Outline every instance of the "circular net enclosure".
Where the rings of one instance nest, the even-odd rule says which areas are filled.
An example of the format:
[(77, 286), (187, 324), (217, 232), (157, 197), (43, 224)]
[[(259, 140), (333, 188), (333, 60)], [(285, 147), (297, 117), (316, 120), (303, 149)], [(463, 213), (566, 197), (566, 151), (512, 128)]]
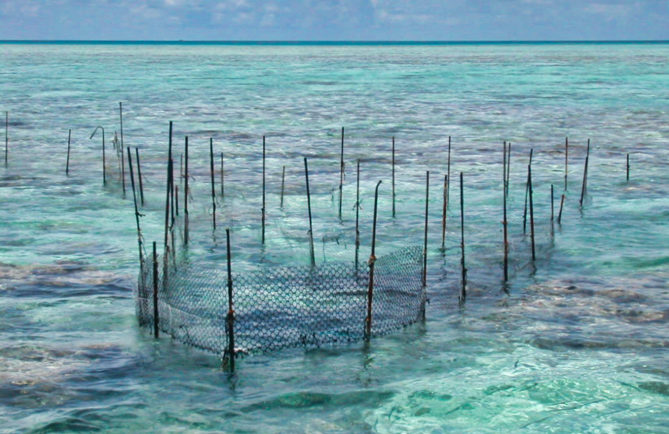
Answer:
[[(215, 268), (199, 264), (179, 263), (171, 256), (149, 256), (143, 263), (136, 296), (140, 325), (153, 327), (179, 341), (224, 357), (237, 356), (294, 347), (314, 348), (319, 346), (354, 342), (385, 334), (416, 322), (424, 315), (426, 295), (422, 280), (423, 254), (421, 246), (404, 247), (375, 260), (372, 285), (370, 291), (370, 267), (367, 263), (331, 262), (313, 266), (278, 266), (237, 274), (231, 273), (231, 292), (228, 287), (227, 267)], [(366, 329), (369, 304), (371, 303), (370, 329)], [(230, 304), (235, 312), (229, 316)]]

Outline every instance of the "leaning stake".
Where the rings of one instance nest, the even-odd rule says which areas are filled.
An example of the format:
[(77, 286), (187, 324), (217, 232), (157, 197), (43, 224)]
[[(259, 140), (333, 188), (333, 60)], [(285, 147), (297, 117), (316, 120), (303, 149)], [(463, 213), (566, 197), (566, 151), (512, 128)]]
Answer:
[(460, 293), (459, 298), (460, 303), (464, 303), (466, 297), (467, 271), (465, 263), (465, 249), (464, 226), (464, 206), (463, 183), (463, 174), (464, 173), (460, 172), (460, 199), (461, 233), (461, 267), (462, 285)]
[(561, 199), (559, 211), (558, 215), (557, 222), (560, 226), (561, 223), (561, 220), (564, 202), (565, 202), (565, 194), (562, 194)]
[(136, 155), (138, 176), (140, 195), (141, 201), (141, 205), (144, 206), (144, 201), (143, 184), (141, 172), (141, 168), (139, 152), (138, 148), (136, 146), (135, 151), (136, 149)]
[(533, 191), (531, 169), (531, 165), (528, 165), (528, 174), (529, 196), (530, 223), (531, 229), (531, 237), (532, 257), (533, 262), (536, 260), (535, 247), (535, 232), (534, 227), (533, 204)]
[(315, 266), (315, 256), (313, 236), (312, 217), (310, 197), (309, 180), (309, 175), (307, 158), (304, 156), (305, 177), (306, 183), (306, 188), (308, 208), (309, 227), (310, 249), (310, 253), (311, 267)]
[(131, 185), (133, 193), (133, 198), (137, 229), (138, 243), (139, 252), (140, 268), (143, 268), (143, 263), (142, 240), (140, 225), (140, 214), (138, 210), (136, 190), (135, 188), (134, 173), (133, 169), (131, 152), (129, 146), (127, 149), (128, 162), (130, 173)]
[(376, 228), (377, 216), (378, 190), (382, 181), (378, 181), (375, 191), (374, 211), (373, 218), (373, 226), (371, 250), (370, 257), (368, 263), (370, 269), (369, 272), (369, 281), (367, 299), (367, 314), (365, 322), (365, 338), (367, 341), (371, 337), (372, 317), (372, 306), (374, 283), (374, 273), (376, 257), (375, 256), (375, 244)]
[(582, 208), (583, 205), (584, 197), (585, 197), (587, 189), (587, 179), (588, 169), (589, 157), (590, 143), (590, 139), (588, 139), (587, 144), (587, 149), (585, 162), (583, 176), (581, 195), (579, 203)]
[(234, 327), (233, 293), (233, 285), (231, 271), (231, 257), (230, 234), (230, 230), (228, 227), (226, 230), (227, 258), (227, 279), (228, 301), (228, 311), (226, 319), (228, 342), (228, 347), (224, 356), (229, 362), (230, 371), (234, 373), (235, 365)]
[(66, 175), (70, 176), (69, 175), (69, 165), (70, 157), (71, 137), (71, 129), (69, 129), (68, 132), (68, 142), (67, 151), (66, 170)]

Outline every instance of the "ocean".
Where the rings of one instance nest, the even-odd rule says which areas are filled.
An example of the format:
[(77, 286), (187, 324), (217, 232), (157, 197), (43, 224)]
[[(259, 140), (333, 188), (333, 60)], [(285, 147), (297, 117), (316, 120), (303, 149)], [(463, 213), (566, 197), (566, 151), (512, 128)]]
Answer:
[[(379, 432), (664, 432), (669, 424), (669, 72), (669, 43), (346, 43), (7, 43), (0, 43), (0, 111), (9, 111), (8, 164), (0, 175), (0, 432), (88, 431)], [(108, 158), (115, 130), (120, 132), (118, 102), (123, 102), (124, 145), (140, 149), (146, 202), (140, 222), (145, 246), (156, 240), (162, 250), (168, 122), (173, 120), (175, 154), (182, 154), (184, 136), (189, 135), (192, 183), (192, 238), (188, 261), (225, 268), (225, 227), (232, 229), (234, 269), (243, 273), (277, 265), (308, 265), (309, 255), (302, 157), (309, 157), (317, 263), (351, 259), (354, 235), (356, 160), (361, 160), (361, 258), (368, 258), (374, 185), (381, 179), (377, 247), (380, 255), (423, 242), (426, 171), (430, 171), (427, 307), (425, 320), (364, 344), (289, 349), (241, 358), (233, 375), (222, 370), (220, 358), (163, 336), (157, 340), (137, 323), (134, 294), (139, 267), (133, 198), (116, 184), (102, 187), (100, 132), (89, 138), (97, 125), (105, 127)], [(225, 158), (225, 199), (218, 197), (217, 228), (212, 234), (209, 176), (209, 137)], [(502, 141), (511, 142), (508, 212), (510, 278), (503, 283)], [(529, 231), (522, 232), (529, 151), (532, 159), (536, 260), (532, 261)], [(466, 303), (460, 306), (460, 171), (463, 175), (468, 288)], [(267, 243), (260, 245), (262, 135), (267, 139)], [(445, 250), (441, 250), (442, 199), (449, 136), (452, 147)], [(341, 126), (345, 128), (345, 173), (342, 222), (337, 217)], [(391, 137), (396, 143), (397, 216), (391, 217)], [(579, 204), (588, 138), (591, 144), (584, 205)], [(551, 222), (551, 184), (555, 193), (555, 215), (564, 192), (562, 223)], [(72, 129), (69, 175), (65, 175), (68, 129)], [(286, 170), (284, 208), (279, 208), (282, 168)], [(565, 137), (569, 139), (567, 182), (565, 186)]]

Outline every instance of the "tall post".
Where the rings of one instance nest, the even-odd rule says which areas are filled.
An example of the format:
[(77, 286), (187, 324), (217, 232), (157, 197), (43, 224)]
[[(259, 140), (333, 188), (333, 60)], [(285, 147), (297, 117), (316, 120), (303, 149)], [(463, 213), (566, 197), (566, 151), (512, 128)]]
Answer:
[(395, 218), (396, 214), (396, 204), (395, 181), (395, 138), (393, 135), (392, 140), (392, 150), (391, 163), (392, 185), (392, 217)]
[(164, 252), (167, 252), (168, 248), (168, 233), (170, 210), (171, 175), (172, 173), (171, 163), (172, 159), (172, 137), (173, 123), (171, 120), (169, 123), (169, 136), (167, 168), (166, 179), (166, 196), (165, 213), (164, 236)]
[(568, 141), (568, 137), (565, 137), (565, 164), (564, 185), (564, 190), (567, 191), (568, 187)]
[(280, 208), (283, 208), (284, 195), (285, 183), (285, 165), (283, 165), (282, 170), (281, 187), (280, 204)]
[(427, 286), (426, 285), (427, 273), (427, 254), (428, 232), (428, 224), (429, 202), (429, 182), (430, 172), (427, 170), (426, 175), (425, 205), (424, 228), (424, 235), (423, 258), (422, 283), (423, 287)]
[(359, 260), (360, 232), (359, 231), (359, 203), (360, 199), (359, 195), (360, 177), (360, 161), (358, 158), (357, 162), (356, 173), (356, 201), (355, 206), (356, 210), (355, 231), (355, 266), (357, 272)]
[(447, 208), (450, 197), (450, 187), (451, 173), (450, 169), (451, 165), (451, 136), (449, 136), (448, 139), (448, 145), (447, 166), (447, 177), (448, 179), (446, 191), (446, 196)]
[(467, 271), (466, 267), (465, 258), (465, 249), (464, 226), (464, 206), (463, 183), (463, 172), (460, 172), (460, 206), (461, 228), (461, 274), (462, 284), (460, 293), (459, 298), (459, 303), (464, 303), (466, 298)]
[[(524, 209), (523, 216), (523, 231), (524, 235), (526, 233), (527, 213), (528, 200), (529, 188), (529, 174), (526, 182), (525, 197)], [(530, 154), (529, 160), (528, 167), (531, 166), (532, 163), (533, 149), (531, 149)]]
[(103, 186), (106, 185), (106, 163), (105, 140), (105, 132), (103, 127), (101, 126), (97, 126), (94, 130), (89, 138), (91, 141), (99, 128), (102, 132), (102, 166), (103, 182)]
[(210, 138), (210, 171), (211, 187), (212, 207), (213, 211), (212, 212), (212, 216), (213, 230), (217, 229), (216, 228), (216, 213), (215, 190), (214, 172), (213, 149), (213, 138)]
[(143, 182), (141, 172), (141, 166), (139, 152), (138, 148), (137, 147), (135, 148), (136, 154), (137, 166), (138, 176), (140, 195), (141, 201), (141, 205), (144, 206)]
[(153, 318), (154, 337), (159, 339), (159, 319), (158, 296), (158, 269), (157, 254), (156, 243), (154, 240), (153, 245), (153, 261), (152, 265), (153, 271)]
[(507, 150), (506, 149), (506, 141), (503, 141), (503, 188), (506, 193), (506, 182), (507, 178), (506, 173), (507, 168), (506, 159)]
[(626, 182), (629, 182), (630, 168), (630, 157), (629, 159), (630, 154), (628, 153), (627, 152), (626, 159)]
[(552, 183), (551, 186), (551, 235), (554, 235), (554, 187)]
[(140, 214), (138, 210), (136, 190), (135, 187), (134, 174), (132, 162), (132, 157), (129, 146), (126, 151), (127, 151), (128, 162), (130, 173), (131, 185), (133, 193), (133, 199), (137, 230), (139, 252), (140, 268), (143, 268), (143, 263), (142, 240), (140, 225)]
[(5, 167), (9, 166), (8, 165), (8, 111), (6, 111), (5, 134), (5, 153), (4, 157)]
[(581, 207), (583, 206), (583, 202), (586, 194), (587, 188), (587, 179), (588, 169), (589, 157), (590, 143), (590, 139), (588, 139), (587, 144), (587, 149), (585, 162), (583, 176), (581, 195), (579, 203)]
[(235, 365), (235, 355), (234, 332), (234, 321), (233, 298), (233, 284), (231, 270), (231, 257), (230, 234), (230, 229), (227, 227), (226, 232), (227, 258), (227, 280), (228, 302), (228, 311), (226, 319), (228, 341), (227, 356), (229, 363), (230, 371), (234, 373)]
[(188, 205), (189, 185), (188, 162), (188, 135), (185, 138), (184, 164), (185, 163), (184, 181), (185, 185), (184, 192), (184, 244), (187, 245), (189, 240), (189, 216)]
[(506, 177), (508, 176), (507, 157), (507, 148), (504, 144), (504, 151), (503, 164), (505, 167), (503, 171), (503, 177), (505, 178), (503, 181), (503, 222), (502, 220), (503, 228), (504, 242), (503, 249), (504, 247), (503, 256), (504, 278), (504, 282), (508, 282), (508, 253), (509, 249), (508, 244), (508, 233), (507, 210), (507, 187)]
[[(126, 196), (125, 173), (123, 153), (124, 149), (124, 144), (123, 121), (123, 117), (122, 102), (119, 102), (119, 110), (120, 128), (121, 144), (120, 142), (121, 148), (121, 154), (122, 182), (123, 198), (127, 197)], [(171, 154), (170, 157), (171, 159)]]
[(448, 201), (448, 193), (447, 195), (448, 187), (448, 175), (444, 175), (443, 196), (442, 219), (442, 236), (441, 249), (445, 254), (445, 248), (446, 226), (447, 213)]
[(265, 136), (263, 136), (262, 157), (262, 218), (262, 244), (265, 245), (265, 235), (266, 203), (266, 151)]
[(126, 194), (125, 173), (125, 167), (124, 154), (125, 150), (121, 147), (120, 149), (121, 153), (121, 173), (122, 187), (123, 197), (125, 200)]
[(69, 129), (68, 132), (68, 138), (67, 151), (66, 170), (66, 175), (69, 176), (69, 164), (70, 158), (71, 138), (71, 129)]
[(309, 227), (310, 247), (310, 251), (311, 267), (315, 266), (315, 256), (313, 236), (312, 216), (311, 207), (310, 196), (309, 179), (309, 175), (307, 158), (304, 156), (305, 177), (306, 183), (306, 188), (308, 208)]
[(528, 165), (529, 204), (530, 215), (531, 237), (532, 257), (533, 262), (536, 260), (535, 245), (535, 231), (534, 227), (533, 204), (533, 191), (531, 169), (531, 165)]
[(374, 279), (375, 261), (376, 263), (375, 250), (376, 224), (377, 220), (377, 215), (378, 193), (379, 187), (382, 181), (379, 181), (376, 186), (375, 192), (372, 239), (370, 257), (368, 262), (369, 268), (369, 280), (367, 298), (367, 314), (365, 322), (365, 338), (367, 341), (371, 337), (372, 317), (372, 305), (373, 299)]
[(342, 210), (343, 190), (344, 168), (344, 127), (342, 127), (341, 132), (341, 140), (340, 163), (340, 172), (339, 195), (339, 211), (338, 213), (340, 221), (342, 218)]
[(509, 187), (510, 185), (510, 172), (511, 150), (511, 142), (507, 142), (507, 153), (506, 151), (507, 156), (506, 161), (507, 159), (506, 168), (506, 183), (505, 192), (508, 198)]

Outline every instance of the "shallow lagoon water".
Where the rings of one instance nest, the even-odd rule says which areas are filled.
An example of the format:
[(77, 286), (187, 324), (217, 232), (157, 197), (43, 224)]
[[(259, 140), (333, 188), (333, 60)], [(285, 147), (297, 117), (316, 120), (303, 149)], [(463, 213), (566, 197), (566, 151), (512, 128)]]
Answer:
[[(2, 108), (10, 111), (9, 167), (0, 169), (0, 430), (83, 430), (368, 431), (663, 431), (669, 423), (668, 319), (669, 105), (669, 45), (558, 45), (330, 46), (34, 45), (2, 45), (0, 84)], [(362, 257), (368, 254), (373, 186), (382, 179), (378, 248), (381, 253), (421, 241), (425, 170), (432, 172), (427, 320), (371, 343), (306, 351), (297, 349), (244, 358), (233, 377), (221, 371), (217, 358), (163, 338), (156, 341), (137, 327), (132, 289), (138, 276), (137, 242), (131, 201), (115, 186), (102, 189), (99, 138), (88, 139), (95, 126), (104, 125), (109, 142), (118, 126), (117, 102), (124, 101), (124, 144), (140, 147), (147, 198), (142, 225), (145, 241), (161, 241), (167, 121), (175, 121), (175, 145), (180, 152), (184, 135), (189, 134), (193, 180), (193, 240), (188, 257), (207, 266), (219, 266), (225, 257), (223, 227), (232, 227), (236, 270), (242, 272), (273, 264), (308, 263), (302, 155), (310, 158), (318, 262), (351, 256), (356, 159), (362, 159)], [(442, 185), (449, 134), (453, 140), (452, 175), (464, 172), (469, 291), (466, 305), (459, 309), (459, 219), (457, 182), (451, 184), (446, 253), (439, 252)], [(226, 156), (226, 199), (219, 204), (219, 230), (212, 242), (208, 188), (208, 137)], [(509, 217), (511, 281), (502, 285), (501, 185), (502, 140), (512, 141)], [(529, 239), (521, 233), (527, 157), (533, 147), (537, 262), (531, 264)], [(564, 191), (564, 136), (570, 137), (569, 182), (562, 224), (550, 232), (550, 184)], [(267, 134), (268, 206), (267, 246), (260, 248), (260, 135)], [(343, 224), (337, 220), (338, 145), (341, 125), (346, 127), (346, 176)], [(397, 142), (397, 218), (390, 217), (390, 136)], [(586, 139), (591, 138), (588, 196), (583, 210), (578, 207)], [(278, 209), (281, 166), (286, 165), (286, 205)], [(70, 177), (64, 175), (68, 128), (73, 130)], [(631, 153), (631, 181), (625, 183), (625, 154)]]

